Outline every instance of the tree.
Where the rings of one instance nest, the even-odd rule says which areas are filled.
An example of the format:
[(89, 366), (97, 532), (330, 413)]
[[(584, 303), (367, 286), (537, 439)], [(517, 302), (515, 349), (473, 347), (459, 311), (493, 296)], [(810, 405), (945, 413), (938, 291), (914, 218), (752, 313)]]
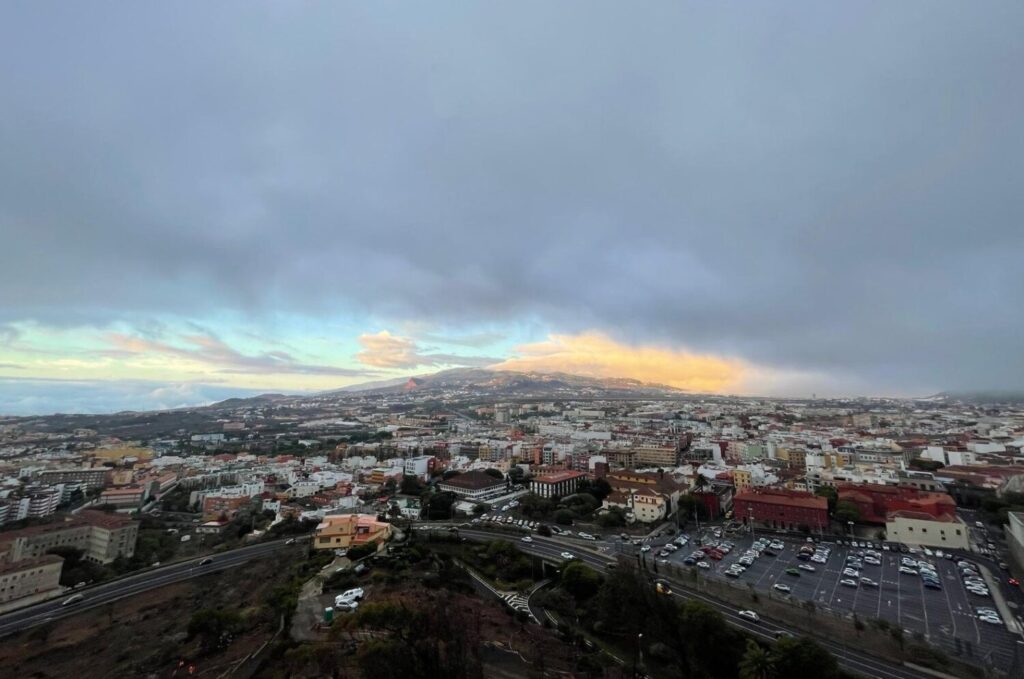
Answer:
[(597, 518), (598, 525), (604, 528), (621, 527), (626, 525), (625, 512), (621, 507), (613, 507), (608, 510), (600, 514)]
[(231, 635), (237, 633), (241, 627), (241, 616), (237, 611), (221, 609), (202, 609), (193, 614), (189, 620), (188, 629), (189, 638), (200, 637), (201, 646), (204, 652), (209, 652), (215, 649), (225, 647), (230, 641)]
[(746, 649), (739, 665), (739, 679), (768, 679), (773, 675), (774, 665), (772, 654), (765, 648), (752, 639), (748, 639)]
[(838, 501), (836, 505), (835, 514), (835, 519), (843, 524), (850, 522), (857, 523), (861, 518), (859, 509), (857, 505), (848, 501)]
[(512, 482), (517, 484), (525, 482), (526, 478), (526, 473), (520, 466), (514, 466), (510, 468), (508, 475), (509, 478)]
[(495, 468), (489, 468), (485, 470), (485, 473), (495, 478), (500, 480), (505, 478), (504, 474), (499, 470)]
[(598, 573), (580, 561), (574, 561), (564, 567), (561, 576), (562, 587), (578, 601), (589, 599), (596, 594), (600, 586), (602, 578)]
[(419, 477), (412, 475), (404, 475), (401, 481), (399, 488), (400, 493), (407, 495), (419, 495), (423, 492), (424, 488), (423, 484)]
[(481, 503), (473, 506), (472, 513), (476, 516), (480, 516), (486, 513), (491, 510), (491, 506), (485, 503)]
[(836, 506), (838, 498), (838, 492), (834, 487), (828, 486), (821, 486), (815, 491), (815, 495), (827, 498), (828, 504), (828, 512), (830, 516), (835, 516)]
[(782, 638), (776, 642), (771, 655), (777, 676), (782, 677), (799, 677), (812, 676), (818, 679), (839, 679), (839, 668), (835, 657), (812, 640), (806, 637), (798, 638)]
[(560, 525), (573, 525), (573, 513), (567, 509), (559, 509), (554, 515), (554, 521)]

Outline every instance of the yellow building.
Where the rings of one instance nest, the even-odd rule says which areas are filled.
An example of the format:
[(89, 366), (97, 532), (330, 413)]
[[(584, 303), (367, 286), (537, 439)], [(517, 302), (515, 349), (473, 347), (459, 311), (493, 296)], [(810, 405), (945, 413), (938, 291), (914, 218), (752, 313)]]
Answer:
[(752, 486), (752, 475), (749, 470), (739, 469), (735, 469), (732, 471), (733, 477), (733, 481), (736, 491), (740, 491)]
[(314, 548), (319, 549), (345, 549), (355, 546), (373, 543), (377, 544), (379, 550), (391, 536), (393, 527), (389, 523), (378, 521), (374, 515), (360, 514), (327, 515), (316, 528), (314, 538)]

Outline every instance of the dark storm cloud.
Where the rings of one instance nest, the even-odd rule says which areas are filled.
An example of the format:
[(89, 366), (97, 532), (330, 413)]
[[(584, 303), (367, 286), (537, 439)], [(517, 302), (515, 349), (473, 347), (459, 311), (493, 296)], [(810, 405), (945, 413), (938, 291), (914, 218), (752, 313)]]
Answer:
[(195, 317), (229, 308), (258, 315), (280, 308), (317, 315), (342, 310), (449, 324), (530, 320), (564, 333), (594, 327), (628, 341), (654, 341), (737, 355), (773, 365), (856, 375), (881, 389), (1022, 386), (1022, 184), (1022, 3), (899, 3), (882, 6), (791, 3), (777, 6), (590, 3), (509, 3), (503, 7), (450, 4), (268, 4), (123, 5), (107, 12), (87, 4), (6, 3), (0, 11), (0, 89), (5, 103), (0, 122), (0, 320), (81, 323), (161, 310)]

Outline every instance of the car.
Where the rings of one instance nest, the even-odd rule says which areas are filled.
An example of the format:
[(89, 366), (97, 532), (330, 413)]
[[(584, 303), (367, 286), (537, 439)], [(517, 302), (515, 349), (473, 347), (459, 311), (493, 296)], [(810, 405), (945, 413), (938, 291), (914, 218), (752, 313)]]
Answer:
[(840, 584), (845, 586), (852, 587), (857, 587), (858, 585), (856, 580), (848, 578), (840, 580)]
[(900, 566), (898, 570), (899, 574), (904, 574), (917, 576), (919, 574), (918, 571), (913, 568), (905, 566)]
[(666, 582), (662, 580), (658, 580), (655, 584), (655, 590), (660, 594), (672, 595), (672, 591), (670, 585)]
[(528, 543), (532, 543), (533, 539), (529, 536), (525, 536), (521, 538), (521, 542)]
[(650, 551), (651, 551), (651, 546), (647, 544), (645, 544), (641, 547), (640, 551), (643, 553), (646, 553)]
[(696, 564), (697, 560), (693, 556), (689, 556), (683, 559), (683, 564), (686, 565), (691, 566)]
[(67, 606), (75, 604), (81, 602), (85, 598), (83, 594), (79, 593), (76, 593), (64, 600), (61, 604), (61, 606)]
[(732, 569), (725, 569), (724, 574), (728, 577), (737, 578), (741, 575), (741, 571), (736, 570)]
[(364, 596), (364, 589), (360, 587), (361, 588), (354, 588), (347, 590), (335, 598), (335, 602), (350, 601), (361, 600)]
[(696, 564), (697, 567), (703, 569), (709, 569), (712, 567), (711, 566), (708, 562), (704, 561), (698, 561)]
[(1015, 587), (1019, 586), (1019, 581), (1015, 578), (1009, 578), (1007, 581), (1008, 584)]
[(678, 546), (670, 543), (664, 546), (665, 551), (673, 552), (677, 551), (679, 548)]
[(865, 557), (864, 562), (869, 565), (876, 566), (881, 566), (881, 561), (875, 558), (868, 556), (870, 557)]
[(213, 563), (213, 559), (210, 557), (206, 557), (201, 560), (198, 563), (199, 566), (209, 565), (209, 564)]
[(791, 567), (786, 569), (785, 573), (792, 576), (797, 576), (798, 578), (801, 574), (799, 569), (794, 567)]
[(943, 558), (945, 557), (945, 553), (943, 551), (939, 550), (935, 550), (935, 556), (938, 558)]
[(662, 558), (663, 559), (664, 559), (671, 555), (671, 552), (670, 552), (666, 550), (660, 550), (662, 551), (658, 552), (657, 556)]
[(786, 593), (791, 593), (791, 588), (787, 585), (779, 583), (773, 584), (773, 589)]
[(847, 568), (842, 571), (842, 575), (852, 578), (859, 578), (861, 573), (857, 570), (849, 568)]
[(877, 582), (869, 578), (865, 577), (861, 577), (859, 582), (863, 585), (871, 587), (877, 587), (879, 586)]
[(814, 572), (816, 571), (815, 567), (808, 564), (804, 564), (802, 563), (797, 566), (800, 570), (802, 570), (810, 572)]
[(927, 547), (925, 547), (923, 551), (925, 555), (930, 557), (934, 555), (933, 551), (931, 550)]
[(988, 624), (1001, 625), (1003, 624), (1002, 620), (997, 616), (979, 616), (979, 620)]
[(936, 581), (926, 580), (923, 584), (926, 588), (938, 590), (942, 590), (942, 587), (940, 583)]
[(285, 545), (294, 545), (296, 541), (295, 538), (289, 538), (289, 539), (285, 541)]
[(737, 615), (746, 619), (752, 622), (758, 623), (760, 620), (759, 616), (756, 612), (749, 610), (739, 610)]
[(576, 558), (576, 556), (570, 552), (564, 551), (560, 554), (560, 555), (563, 560), (572, 560)]

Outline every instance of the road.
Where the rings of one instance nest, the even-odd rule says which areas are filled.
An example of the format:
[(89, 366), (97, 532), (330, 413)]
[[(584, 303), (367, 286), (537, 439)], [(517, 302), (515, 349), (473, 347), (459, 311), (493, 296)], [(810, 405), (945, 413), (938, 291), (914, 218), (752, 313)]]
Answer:
[[(864, 676), (882, 679), (931, 679), (930, 675), (880, 659), (844, 645), (816, 638), (818, 643), (835, 655), (841, 667)], [(564, 562), (560, 555), (564, 551), (571, 552), (580, 560), (605, 573), (616, 560), (588, 546), (580, 545), (577, 541), (569, 542), (557, 537), (548, 538), (533, 536), (530, 543), (516, 542), (522, 552), (542, 557), (553, 562)], [(666, 578), (673, 586), (673, 596), (682, 599), (698, 600), (719, 612), (730, 625), (754, 636), (773, 641), (780, 632), (800, 636), (801, 632), (764, 620), (756, 624), (740, 616), (734, 607), (702, 594), (683, 590), (683, 583)], [(460, 536), (475, 540), (503, 539), (512, 541), (516, 539), (507, 533), (500, 533), (473, 528), (459, 530)]]
[(80, 603), (65, 606), (61, 605), (71, 594), (0, 615), (0, 636), (66, 617), (162, 586), (233, 568), (257, 558), (264, 557), (287, 547), (287, 539), (248, 546), (211, 556), (213, 562), (206, 565), (198, 565), (205, 556), (171, 564), (78, 590), (85, 597)]

